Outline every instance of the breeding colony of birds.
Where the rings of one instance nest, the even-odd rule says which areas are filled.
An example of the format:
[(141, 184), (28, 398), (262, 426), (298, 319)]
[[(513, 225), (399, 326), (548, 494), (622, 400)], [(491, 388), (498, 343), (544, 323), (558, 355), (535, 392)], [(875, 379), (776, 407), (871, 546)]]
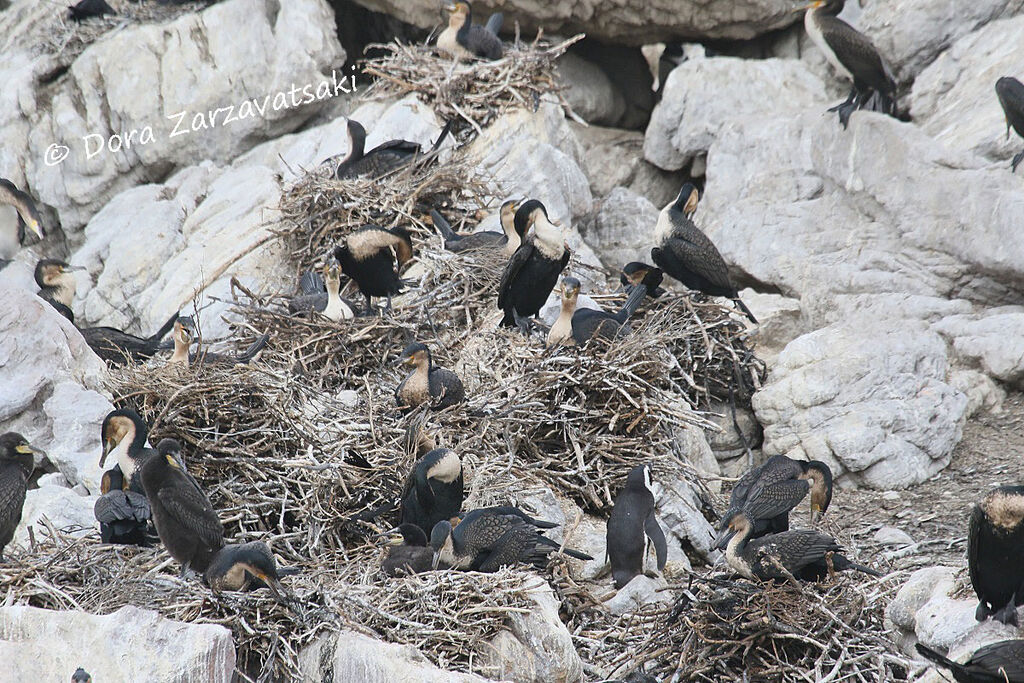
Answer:
[[(672, 280), (688, 294), (727, 298), (751, 326), (758, 321), (740, 299), (721, 254), (693, 220), (701, 193), (688, 182), (658, 216), (649, 263), (627, 262), (616, 275), (625, 298), (614, 311), (579, 305), (582, 279), (572, 274), (572, 256), (560, 224), (550, 217), (542, 196), (506, 198), (497, 210), (501, 232), (458, 233), (439, 206), (412, 205), (422, 216), (418, 224), (435, 228), (451, 259), (468, 258), (460, 268), (478, 267), (472, 258), (482, 254), (503, 264), (488, 291), (503, 342), (540, 356), (565, 353), (600, 354), (611, 364), (617, 343), (637, 334), (630, 321), (664, 297)], [(368, 506), (347, 520), (386, 549), (379, 570), (396, 581), (409, 575), (443, 571), (497, 572), (509, 567), (543, 571), (554, 561), (596, 559), (573, 545), (572, 529), (563, 529), (560, 541), (549, 535), (560, 523), (539, 518), (514, 503), (514, 494), (499, 505), (471, 506), (466, 467), (458, 444), (438, 446), (459, 411), (483, 421), (501, 413), (501, 408), (476, 405), (460, 374), (435, 362), (432, 346), (408, 335), (406, 345), (390, 354), (405, 375), (393, 387), (393, 405), (377, 407), (406, 421), (416, 457), (391, 505)], [(280, 603), (299, 605), (304, 599), (290, 590), (286, 581), (304, 568), (281, 564), (266, 541), (231, 542), (217, 509), (189, 466), (194, 454), (178, 439), (164, 438), (151, 447), (149, 424), (127, 399), (103, 420), (96, 448), (99, 466), (107, 466), (95, 512), (102, 543), (164, 549), (180, 567), (180, 581), (204, 583), (212, 592), (268, 590)], [(795, 460), (779, 455), (752, 469), (736, 481), (713, 543), (734, 573), (756, 584), (791, 586), (800, 594), (807, 583), (833, 580), (837, 572), (852, 571), (880, 578), (885, 569), (853, 560), (832, 536), (815, 527), (833, 504), (833, 475), (826, 463)], [(397, 220), (388, 225), (369, 222), (336, 237), (332, 249), (315, 257), (321, 268), (304, 271), (280, 314), (342, 327), (347, 324), (397, 325), (393, 300), (420, 285), (403, 275), (416, 259), (422, 232)], [(1001, 486), (976, 504), (968, 525), (969, 578), (979, 601), (976, 618), (1018, 625), (1017, 607), (1024, 603), (1024, 486)], [(670, 546), (658, 517), (656, 475), (660, 453), (649, 453), (650, 462), (633, 464), (620, 473), (607, 517), (604, 556), (614, 589), (622, 589), (640, 575), (660, 573), (666, 566)], [(140, 363), (198, 374), (258, 364), (274, 337), (264, 332), (239, 354), (214, 353), (203, 348), (197, 320), (175, 312), (151, 337), (139, 337), (112, 327), (78, 327), (87, 344), (109, 365), (133, 368)], [(855, 110), (867, 108), (896, 116), (895, 84), (884, 60), (868, 39), (837, 17), (844, 0), (816, 0), (806, 11), (806, 29), (838, 72), (853, 83), (848, 99), (833, 108), (844, 128)], [(444, 143), (457, 136), (450, 121), (430, 149), (402, 139), (365, 149), (366, 131), (360, 121), (348, 120), (349, 154), (323, 163), (338, 193), (399, 174), (443, 165)], [(18, 433), (0, 435), (0, 562), (20, 563), (19, 552), (3, 555), (19, 522), (37, 450)], [(468, 2), (447, 6), (449, 22), (437, 39), (437, 50), (455, 61), (502, 58), (501, 14), (476, 26)], [(919, 644), (920, 655), (950, 670), (957, 681), (1024, 681), (1024, 640), (1009, 640), (984, 647), (962, 664)], [(0, 199), (7, 219), (0, 240), (0, 258), (11, 259), (31, 235), (45, 239), (45, 228), (31, 197), (0, 178)], [(75, 268), (62, 260), (39, 259), (34, 273), (40, 296), (74, 326)], [(1024, 84), (1005, 76), (994, 85), (1009, 127), (1024, 137)], [(790, 515), (809, 495), (810, 511), (807, 528), (790, 529)], [(552, 292), (560, 293), (561, 307), (552, 325), (538, 317)], [(656, 680), (639, 667), (627, 680)], [(341, 296), (347, 288), (362, 296), (359, 302)], [(440, 425), (436, 433), (422, 427), (433, 420)], [(71, 679), (90, 680), (82, 668)], [(1024, 152), (1013, 158), (1013, 172)]]

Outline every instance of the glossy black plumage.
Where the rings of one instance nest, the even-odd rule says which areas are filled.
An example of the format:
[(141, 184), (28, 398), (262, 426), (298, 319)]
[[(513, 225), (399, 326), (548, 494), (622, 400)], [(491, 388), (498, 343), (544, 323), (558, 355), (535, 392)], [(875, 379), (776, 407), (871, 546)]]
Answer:
[(434, 366), (430, 352), (426, 345), (419, 343), (411, 343), (403, 352), (398, 362), (414, 368), (399, 385), (395, 393), (397, 405), (404, 408), (414, 408), (426, 403), (435, 409), (443, 409), (465, 401), (465, 393), (462, 381), (454, 372), (445, 368)]
[(158, 454), (144, 462), (141, 472), (142, 482), (152, 509), (153, 519), (160, 539), (172, 557), (182, 565), (182, 574), (187, 567), (202, 574), (206, 571), (215, 553), (224, 546), (224, 529), (208, 498), (194, 478), (186, 471), (179, 457), (180, 445), (174, 439), (164, 439), (157, 446)]
[(117, 14), (109, 5), (105, 0), (82, 0), (76, 4), (68, 7), (69, 11), (69, 15), (72, 20), (79, 23), (86, 19), (94, 17), (101, 17), (106, 14), (116, 15)]
[(130, 489), (119, 466), (115, 465), (112, 469), (104, 473), (101, 484), (101, 494), (94, 505), (94, 515), (100, 526), (101, 542), (111, 544), (134, 545), (146, 547), (151, 545), (158, 539), (151, 525), (151, 509), (146, 494)]
[(154, 334), (146, 338), (139, 337), (112, 327), (100, 326), (79, 329), (88, 344), (99, 357), (108, 363), (116, 365), (125, 363), (128, 358), (136, 363), (150, 358), (160, 349), (163, 338), (170, 332), (178, 318), (178, 313), (174, 313)]
[(525, 236), (531, 226), (534, 232), (528, 235), (510, 259), (503, 272), (499, 286), (497, 305), (504, 315), (500, 325), (510, 327), (517, 326), (526, 333), (527, 320), (539, 312), (557, 283), (558, 277), (570, 260), (570, 252), (566, 246), (560, 229), (549, 221), (545, 206), (539, 200), (529, 200), (521, 205), (515, 215), (516, 231)]
[[(348, 119), (347, 128), (350, 140), (350, 151), (347, 157), (341, 161), (335, 170), (335, 178), (340, 179), (349, 179), (361, 176), (377, 178), (387, 174), (415, 161), (421, 154), (422, 150), (419, 143), (403, 140), (393, 140), (385, 142), (368, 151), (364, 151), (366, 132), (362, 125), (353, 119)], [(438, 150), (445, 139), (450, 134), (453, 122), (449, 121), (442, 130), (430, 151), (434, 152)]]
[(423, 530), (415, 524), (403, 523), (397, 528), (397, 532), (401, 534), (402, 541), (400, 545), (391, 545), (385, 558), (382, 563), (382, 568), (387, 576), (399, 576), (404, 574), (421, 573), (432, 570), (434, 551), (429, 547), (427, 537)]
[(620, 309), (615, 313), (589, 308), (577, 308), (577, 301), (581, 286), (577, 278), (567, 277), (563, 278), (560, 314), (550, 329), (547, 339), (547, 346), (553, 346), (558, 344), (583, 345), (595, 337), (610, 340), (631, 331), (627, 321), (641, 304), (647, 293), (646, 286), (642, 284), (633, 286), (629, 295)]
[(655, 547), (657, 570), (663, 570), (667, 560), (667, 544), (664, 534), (655, 516), (655, 498), (651, 489), (650, 469), (648, 465), (640, 465), (633, 468), (629, 473), (624, 487), (615, 498), (613, 509), (607, 524), (606, 541), (607, 553), (616, 589), (621, 588), (643, 571), (649, 543)]
[(469, 59), (475, 57), (491, 60), (501, 59), (503, 52), (503, 44), (498, 36), (503, 20), (503, 15), (499, 13), (492, 15), (485, 26), (475, 25), (472, 20), (472, 8), (468, 2), (460, 1), (449, 4), (446, 9), (449, 13), (449, 24), (439, 36), (437, 42), (439, 49), (458, 59)]
[(215, 552), (204, 573), (204, 579), (214, 592), (220, 592), (225, 590), (244, 591), (267, 587), (276, 597), (281, 597), (285, 592), (279, 577), (285, 573), (280, 571), (269, 547), (261, 541), (254, 541), (236, 545), (226, 545)]
[(664, 274), (660, 268), (641, 262), (634, 261), (626, 264), (620, 273), (620, 284), (628, 293), (632, 287), (642, 284), (647, 288), (647, 297), (658, 298), (666, 292), (661, 286)]
[(406, 483), (401, 502), (401, 522), (419, 527), (427, 535), (438, 522), (458, 515), (461, 509), (464, 497), (464, 480), (461, 462), (457, 454), (449, 449), (439, 448), (430, 451), (414, 464)]
[(927, 659), (951, 671), (955, 680), (961, 683), (1024, 683), (1024, 639), (1011, 639), (988, 644), (978, 649), (963, 664), (953, 661), (920, 643), (916, 643), (917, 652)]
[(967, 556), (971, 582), (979, 601), (975, 617), (980, 621), (990, 617), (1005, 624), (1018, 625), (1016, 607), (1024, 604), (1024, 486), (1002, 486), (990, 492), (973, 508), (969, 523)]
[(351, 233), (334, 251), (334, 255), (340, 264), (343, 272), (355, 281), (366, 302), (366, 311), (372, 311), (372, 297), (387, 297), (389, 309), (391, 304), (391, 297), (402, 291), (401, 269), (413, 258), (413, 249), (410, 232), (402, 228), (385, 228), (368, 224)]
[(28, 194), (20, 190), (10, 181), (0, 177), (0, 269), (5, 266), (25, 243), (28, 232), (32, 232), (40, 240), (46, 238), (40, 215), (34, 201)]
[(696, 188), (688, 182), (683, 187), (676, 199), (661, 210), (655, 232), (655, 238), (659, 246), (651, 248), (651, 258), (664, 272), (689, 288), (710, 295), (730, 298), (752, 323), (757, 324), (757, 320), (739, 298), (737, 290), (729, 278), (728, 267), (715, 245), (693, 222), (688, 216), (695, 210), (698, 196)]
[(16, 529), (21, 520), (28, 482), (34, 468), (34, 456), (36, 452), (24, 437), (14, 432), (7, 432), (0, 436), (0, 563), (4, 562), (4, 550), (13, 538)]
[[(1011, 128), (1024, 139), (1024, 85), (1016, 78), (1004, 76), (998, 79), (995, 88), (999, 102), (1003, 110), (1007, 128), (1006, 134), (1009, 138), (1009, 132)], [(1011, 171), (1015, 172), (1017, 167), (1024, 158), (1024, 150), (1013, 156), (1011, 163)]]

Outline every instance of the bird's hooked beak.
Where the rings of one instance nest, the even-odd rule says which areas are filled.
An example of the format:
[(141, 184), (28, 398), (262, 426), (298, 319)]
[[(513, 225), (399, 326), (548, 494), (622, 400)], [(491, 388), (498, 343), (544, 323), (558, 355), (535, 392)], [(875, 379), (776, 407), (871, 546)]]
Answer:
[(116, 443), (111, 439), (107, 439), (104, 443), (103, 448), (99, 462), (99, 467), (103, 467), (106, 460), (111, 451), (116, 447)]
[(257, 575), (268, 587), (275, 598), (279, 600), (283, 599), (285, 591), (283, 586), (278, 579), (272, 577), (265, 573), (258, 573)]
[(812, 525), (817, 524), (822, 517), (823, 513), (820, 506), (816, 504), (812, 504), (811, 507), (811, 517), (810, 515)]
[(432, 570), (436, 571), (438, 569), (440, 561), (440, 551), (434, 551), (432, 559)]
[(404, 540), (397, 526), (391, 529), (376, 535), (374, 538), (387, 538), (385, 545), (390, 546), (398, 546), (403, 545)]
[(29, 444), (20, 444), (13, 449), (20, 454), (46, 455), (42, 451), (34, 447)]
[(38, 221), (34, 220), (27, 221), (27, 226), (30, 231), (37, 236), (40, 240), (45, 239), (45, 233), (42, 227)]
[(811, 9), (816, 9), (824, 4), (823, 0), (814, 0), (807, 4), (796, 7), (792, 10), (793, 13), (805, 11)]
[(455, 3), (451, 2), (449, 3), (445, 3), (443, 8), (446, 12), (453, 13), (456, 11), (457, 7)]
[(410, 366), (415, 364), (415, 355), (404, 356), (404, 355), (398, 359), (395, 364), (397, 366)]
[(714, 548), (720, 550), (725, 550), (735, 533), (731, 528), (727, 527), (721, 530), (714, 540)]

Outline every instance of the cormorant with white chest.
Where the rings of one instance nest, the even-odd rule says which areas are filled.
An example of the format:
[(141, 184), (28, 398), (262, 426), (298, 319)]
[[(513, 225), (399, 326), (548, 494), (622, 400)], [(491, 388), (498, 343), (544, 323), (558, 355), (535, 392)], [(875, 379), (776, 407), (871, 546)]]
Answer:
[(1024, 604), (1024, 486), (1001, 486), (989, 492), (973, 509), (969, 523), (967, 556), (971, 583), (980, 601), (975, 615), (978, 622), (990, 618), (1005, 624), (1018, 625), (1017, 607)]
[(603, 339), (610, 340), (631, 331), (627, 321), (641, 304), (647, 293), (647, 287), (642, 284), (632, 287), (629, 295), (620, 310), (615, 313), (589, 308), (578, 308), (577, 304), (581, 283), (574, 277), (568, 276), (563, 278), (560, 314), (550, 329), (546, 341), (546, 346), (565, 345), (583, 345), (596, 336)]
[(371, 224), (367, 224), (349, 234), (341, 244), (334, 249), (334, 256), (341, 265), (342, 271), (355, 281), (366, 302), (366, 312), (372, 312), (372, 297), (387, 297), (387, 308), (391, 309), (391, 296), (401, 293), (403, 284), (399, 272), (414, 257), (410, 232), (402, 228), (384, 228)]
[(415, 525), (421, 529), (426, 536), (438, 522), (457, 516), (461, 510), (464, 497), (464, 480), (461, 460), (455, 451), (445, 448), (437, 448), (429, 452), (416, 462), (409, 475), (401, 501), (401, 522)]
[(445, 248), (450, 251), (458, 253), (464, 251), (501, 248), (507, 256), (511, 256), (518, 249), (522, 242), (523, 235), (519, 233), (519, 228), (514, 219), (518, 204), (515, 200), (507, 200), (501, 205), (499, 213), (502, 232), (490, 231), (482, 231), (465, 234), (455, 233), (448, 222), (440, 213), (435, 210), (430, 211), (431, 222), (441, 233), (444, 239)]
[(462, 1), (446, 4), (445, 10), (449, 13), (448, 25), (437, 38), (437, 46), (443, 52), (454, 58), (461, 60), (480, 58), (491, 60), (501, 59), (503, 53), (503, 46), (498, 34), (504, 19), (501, 13), (492, 14), (485, 26), (475, 25), (472, 19), (472, 8), (469, 2)]
[(463, 402), (465, 398), (464, 386), (460, 378), (453, 372), (445, 368), (434, 366), (429, 348), (425, 344), (414, 342), (405, 348), (398, 362), (413, 368), (407, 377), (397, 387), (395, 394), (398, 405), (403, 408), (413, 408), (426, 404), (435, 409), (443, 409)]

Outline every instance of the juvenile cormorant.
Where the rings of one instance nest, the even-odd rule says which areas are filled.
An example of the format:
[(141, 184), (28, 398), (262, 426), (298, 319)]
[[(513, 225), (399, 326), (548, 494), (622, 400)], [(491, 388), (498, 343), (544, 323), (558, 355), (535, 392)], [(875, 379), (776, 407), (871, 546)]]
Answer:
[(461, 460), (455, 451), (444, 448), (437, 448), (427, 453), (415, 463), (406, 483), (401, 503), (401, 522), (416, 525), (427, 535), (439, 521), (457, 516), (461, 510), (464, 497), (464, 481)]
[(111, 412), (105, 417), (101, 427), (101, 439), (103, 448), (98, 466), (103, 467), (109, 455), (113, 455), (124, 479), (127, 483), (127, 488), (138, 493), (146, 494), (138, 472), (145, 461), (156, 455), (156, 450), (146, 446), (148, 428), (144, 420), (132, 409), (118, 409)]
[(448, 4), (444, 7), (449, 13), (449, 22), (447, 27), (442, 31), (437, 40), (438, 48), (452, 57), (461, 60), (466, 60), (478, 57), (490, 60), (501, 59), (503, 52), (502, 42), (498, 36), (504, 16), (499, 13), (492, 15), (485, 26), (475, 25), (472, 21), (472, 8), (468, 2), (460, 1)]
[(290, 573), (279, 569), (270, 548), (260, 540), (237, 545), (226, 545), (215, 553), (204, 573), (204, 578), (215, 594), (225, 590), (244, 591), (265, 587), (269, 588), (275, 597), (281, 598), (286, 592), (280, 581), (280, 576)]
[(146, 338), (139, 337), (115, 328), (104, 326), (81, 328), (79, 330), (92, 350), (104, 361), (114, 364), (124, 364), (128, 358), (135, 362), (140, 362), (151, 357), (160, 349), (162, 341), (178, 320), (178, 313), (174, 313), (154, 334)]
[(507, 256), (514, 254), (521, 244), (523, 236), (518, 232), (519, 227), (515, 222), (514, 217), (519, 204), (514, 200), (507, 200), (500, 207), (500, 221), (503, 232), (489, 231), (482, 231), (460, 235), (454, 232), (448, 222), (440, 213), (435, 210), (430, 211), (431, 222), (441, 233), (444, 239), (445, 249), (456, 253), (470, 250), (502, 248)]
[(615, 586), (618, 590), (644, 571), (644, 565), (650, 544), (654, 546), (656, 554), (657, 570), (662, 571), (667, 561), (667, 544), (664, 534), (655, 517), (655, 499), (651, 485), (650, 468), (647, 464), (634, 467), (627, 476), (625, 486), (615, 498), (613, 510), (607, 523), (606, 545)]
[[(335, 171), (335, 177), (340, 180), (349, 179), (365, 175), (375, 178), (382, 176), (414, 161), (422, 154), (421, 144), (405, 140), (393, 140), (385, 142), (368, 151), (364, 151), (366, 132), (362, 125), (353, 119), (348, 119), (347, 127), (350, 143), (350, 151), (347, 157), (341, 161)], [(448, 121), (430, 150), (431, 154), (438, 150), (451, 131), (454, 121)]]
[(727, 297), (756, 325), (758, 321), (739, 298), (735, 287), (730, 280), (727, 266), (719, 251), (712, 242), (692, 221), (689, 216), (696, 210), (698, 191), (692, 184), (686, 183), (675, 200), (664, 207), (660, 213), (655, 232), (655, 239), (659, 246), (651, 249), (651, 258), (664, 272), (689, 288), (709, 295)]
[(34, 279), (39, 288), (38, 296), (50, 303), (59, 312), (73, 322), (72, 305), (77, 286), (73, 271), (85, 270), (80, 266), (72, 266), (66, 262), (58, 259), (41, 259), (36, 265), (34, 272)]
[(627, 292), (633, 287), (642, 284), (646, 286), (648, 296), (655, 298), (662, 296), (666, 291), (660, 286), (663, 281), (663, 271), (659, 268), (640, 262), (634, 261), (626, 264), (620, 273), (620, 283)]
[[(1024, 84), (1015, 78), (1005, 76), (998, 79), (995, 88), (1006, 122), (1006, 135), (1008, 139), (1011, 126), (1019, 136), (1024, 137)], [(1024, 157), (1024, 150), (1012, 157), (1011, 170), (1013, 173)]]
[(398, 362), (414, 368), (398, 387), (395, 392), (397, 404), (401, 407), (415, 408), (427, 402), (433, 409), (441, 409), (461, 403), (465, 398), (464, 388), (461, 380), (455, 373), (445, 368), (432, 366), (431, 352), (425, 344), (413, 342), (405, 348)]
[(569, 262), (571, 255), (565, 243), (562, 231), (550, 221), (544, 206), (539, 200), (528, 200), (522, 204), (516, 212), (514, 220), (517, 232), (523, 235), (532, 227), (533, 231), (511, 257), (503, 272), (499, 286), (497, 306), (504, 314), (501, 325), (509, 327), (517, 327), (526, 334), (529, 329), (529, 318), (537, 314), (556, 285), (559, 275)]
[(583, 345), (595, 336), (605, 339), (613, 339), (620, 334), (627, 334), (630, 330), (627, 320), (636, 310), (647, 294), (647, 287), (641, 284), (633, 288), (620, 310), (614, 314), (601, 310), (589, 308), (576, 308), (581, 285), (575, 277), (567, 276), (562, 280), (561, 305), (560, 314), (550, 329), (546, 341), (546, 346), (565, 345)]
[(3, 550), (13, 538), (16, 529), (21, 520), (28, 480), (34, 470), (34, 455), (36, 451), (23, 436), (14, 432), (8, 432), (0, 436), (0, 563), (4, 562)]
[(90, 674), (79, 666), (73, 674), (71, 678), (72, 683), (92, 683), (92, 678)]
[(144, 493), (130, 489), (119, 466), (114, 467), (104, 473), (101, 482), (101, 494), (94, 506), (94, 516), (100, 524), (101, 542), (111, 544), (150, 546), (156, 540), (151, 531), (151, 508)]
[[(434, 568), (442, 561), (455, 568), (486, 572), (494, 572), (504, 566), (521, 562), (542, 566), (546, 563), (548, 556), (562, 545), (544, 536), (531, 524), (518, 515), (504, 514), (486, 510), (474, 510), (467, 513), (454, 528), (449, 520), (440, 521), (432, 530), (430, 542), (434, 552)], [(583, 560), (590, 560), (594, 558), (581, 552), (566, 548), (562, 551), (568, 556)]]
[(969, 524), (968, 545), (968, 563), (971, 582), (979, 599), (976, 620), (982, 621), (990, 617), (1004, 624), (1018, 625), (1016, 607), (1024, 603), (1024, 486), (1001, 486), (987, 494), (973, 509)]
[(386, 297), (389, 311), (391, 307), (391, 297), (401, 292), (403, 283), (400, 277), (400, 270), (414, 257), (410, 231), (397, 227), (388, 229), (368, 224), (349, 234), (343, 243), (335, 248), (334, 255), (340, 264), (343, 272), (355, 281), (366, 300), (366, 312), (372, 312), (372, 297)]
[(751, 521), (754, 527), (751, 537), (755, 538), (771, 533), (777, 533), (789, 530), (789, 512), (799, 504), (810, 491), (811, 497), (811, 522), (815, 523), (829, 507), (833, 490), (833, 477), (830, 469), (824, 462), (796, 460), (777, 454), (761, 465), (752, 469), (742, 476), (733, 488), (730, 499), (730, 509), (723, 518), (719, 531), (724, 532), (728, 518), (733, 511), (742, 510)]
[(382, 568), (387, 576), (396, 576), (413, 573), (422, 573), (434, 569), (433, 564), (434, 551), (428, 546), (428, 540), (424, 531), (417, 524), (404, 523), (389, 533), (395, 534), (394, 539), (389, 542), (388, 553), (382, 563)]
[(20, 191), (11, 181), (0, 177), (0, 268), (4, 267), (15, 255), (24, 243), (29, 230), (40, 240), (46, 238), (39, 213), (31, 197), (27, 193)]
[(193, 364), (202, 365), (241, 365), (251, 362), (263, 350), (269, 339), (269, 334), (265, 333), (259, 338), (245, 351), (237, 355), (217, 353), (202, 349), (190, 354), (189, 349), (195, 338), (196, 330), (194, 320), (190, 317), (179, 317), (174, 324), (174, 351), (168, 363), (180, 364), (187, 368)]
[(83, 20), (94, 17), (101, 17), (106, 14), (116, 15), (117, 14), (109, 5), (105, 0), (82, 0), (76, 4), (68, 7), (69, 11), (69, 17), (77, 23), (81, 23)]
[(172, 557), (182, 565), (182, 576), (189, 567), (200, 574), (206, 571), (213, 557), (224, 545), (224, 529), (208, 498), (196, 481), (184, 468), (179, 458), (180, 444), (173, 439), (162, 439), (157, 447), (157, 455), (148, 459), (142, 466), (141, 477), (152, 511), (154, 524), (161, 541)]
[(962, 664), (953, 661), (920, 643), (916, 643), (917, 652), (927, 659), (951, 671), (955, 680), (961, 683), (1024, 683), (1024, 639), (1011, 639), (985, 645), (974, 652), (969, 659)]
[(726, 561), (739, 573), (748, 578), (784, 580), (796, 583), (796, 579), (816, 581), (828, 575), (830, 570), (841, 571), (852, 569), (874, 576), (882, 576), (879, 572), (851, 561), (842, 554), (842, 549), (831, 536), (810, 530), (791, 530), (752, 539), (754, 525), (742, 510), (735, 510), (724, 521), (730, 534), (717, 545), (725, 548)]
[(845, 129), (852, 111), (862, 108), (876, 92), (880, 99), (882, 112), (895, 116), (896, 86), (891, 71), (878, 51), (869, 39), (837, 16), (844, 8), (845, 0), (815, 0), (808, 5), (804, 20), (806, 30), (808, 34), (840, 75), (852, 81), (853, 85), (847, 100), (828, 111), (839, 111), (840, 120)]
[(305, 272), (299, 281), (302, 294), (290, 300), (288, 309), (293, 313), (307, 314), (316, 311), (334, 322), (355, 317), (352, 305), (341, 297), (341, 267), (337, 260), (332, 257), (324, 268), (323, 278), (312, 271)]

